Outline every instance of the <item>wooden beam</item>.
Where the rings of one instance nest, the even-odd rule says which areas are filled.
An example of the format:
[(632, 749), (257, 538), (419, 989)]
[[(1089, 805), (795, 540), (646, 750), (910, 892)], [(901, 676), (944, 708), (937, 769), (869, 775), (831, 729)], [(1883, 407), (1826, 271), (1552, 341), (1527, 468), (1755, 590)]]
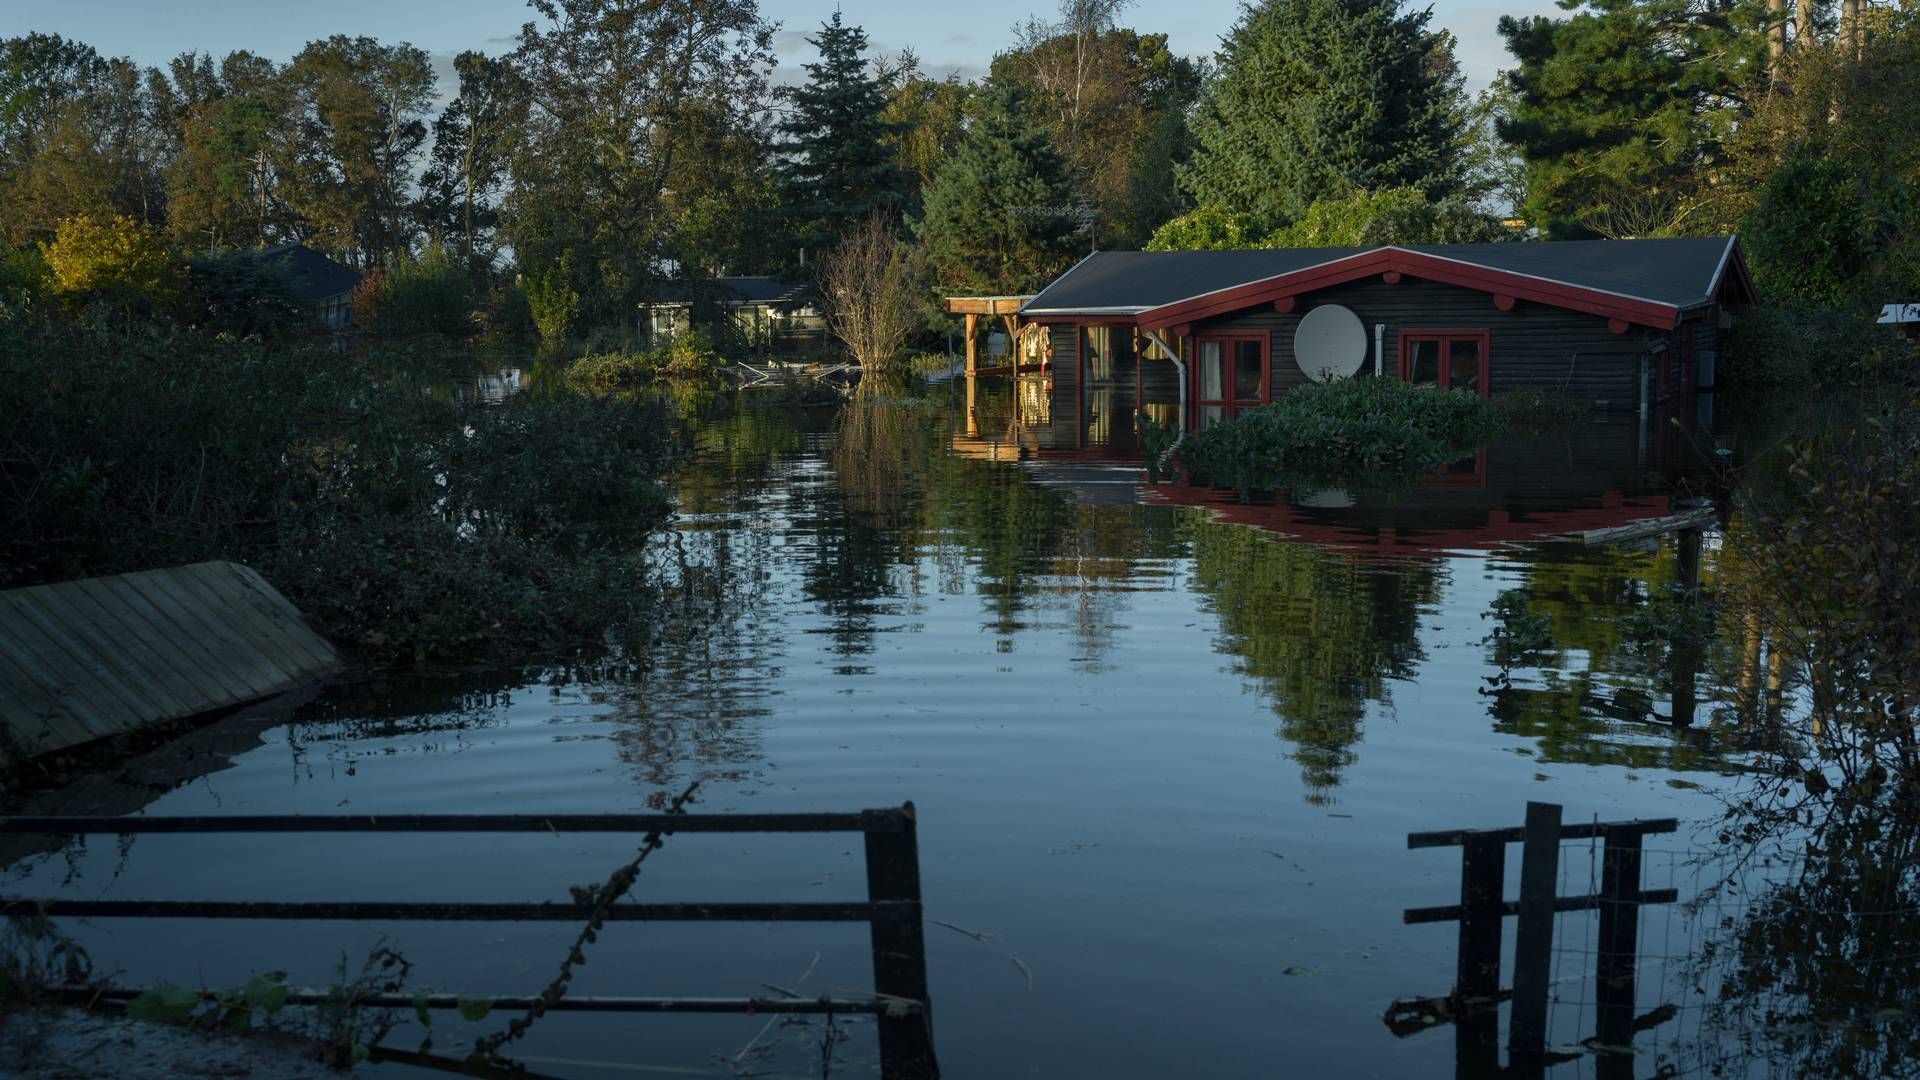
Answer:
[(1281, 314), (1291, 314), (1297, 306), (1297, 296), (1286, 296), (1275, 300), (1273, 304), (1274, 310)]
[(1396, 284), (1401, 282), (1402, 278), (1402, 274), (1396, 270), (1390, 270), (1382, 273), (1382, 280), (1389, 284)]
[(1016, 314), (1027, 301), (1031, 300), (1032, 296), (992, 296), (988, 297), (943, 297), (943, 307), (948, 313), (996, 316)]
[(1493, 302), (1496, 309), (1503, 312), (1512, 311), (1517, 301), (1513, 295), (1509, 294), (1496, 293), (1493, 297)]
[(973, 376), (977, 374), (976, 332), (978, 315), (972, 312), (967, 312), (964, 317), (965, 331), (965, 361), (964, 368), (966, 375)]
[(1617, 335), (1625, 334), (1631, 326), (1627, 320), (1615, 317), (1617, 318), (1610, 318), (1607, 325), (1610, 333)]

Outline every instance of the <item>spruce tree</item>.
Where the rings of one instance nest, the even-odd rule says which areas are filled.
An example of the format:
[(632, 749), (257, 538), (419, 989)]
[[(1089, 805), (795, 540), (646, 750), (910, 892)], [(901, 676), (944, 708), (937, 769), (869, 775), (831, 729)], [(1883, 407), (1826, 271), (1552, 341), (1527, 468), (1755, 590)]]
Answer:
[(1721, 155), (1721, 142), (1737, 115), (1742, 87), (1761, 77), (1766, 65), (1765, 10), (1752, 0), (1591, 0), (1566, 18), (1501, 18), (1498, 29), (1519, 65), (1507, 75), (1513, 90), (1509, 115), (1498, 124), (1500, 136), (1518, 147), (1527, 161), (1525, 218), (1551, 236), (1658, 235), (1684, 231), (1694, 204), (1707, 196), (1706, 180)]
[(896, 164), (889, 141), (900, 129), (882, 119), (891, 97), (885, 81), (872, 73), (866, 58), (867, 38), (861, 27), (845, 25), (837, 10), (817, 37), (808, 40), (820, 50), (820, 61), (805, 65), (808, 81), (786, 92), (792, 110), (779, 127), (787, 158), (781, 170), (783, 195), (799, 241), (804, 247), (823, 248), (875, 211), (898, 212), (904, 204), (907, 178)]
[(983, 89), (965, 137), (924, 193), (924, 216), (917, 226), (936, 287), (951, 293), (1017, 294), (1035, 291), (1068, 266), (1080, 248), (1071, 209), (1075, 197), (1065, 161), (1053, 150), (1047, 132), (1030, 117), (1025, 91), (1011, 79), (994, 78)]
[(1249, 6), (1223, 43), (1216, 77), (1193, 124), (1193, 158), (1180, 174), (1181, 187), (1200, 205), (1215, 204), (1246, 218), (1253, 232), (1264, 233), (1293, 222), (1315, 201), (1343, 196), (1353, 189), (1416, 188), (1437, 199), (1459, 188), (1461, 89), (1445, 35), (1428, 30), (1429, 10), (1402, 13), (1400, 0), (1262, 0)]

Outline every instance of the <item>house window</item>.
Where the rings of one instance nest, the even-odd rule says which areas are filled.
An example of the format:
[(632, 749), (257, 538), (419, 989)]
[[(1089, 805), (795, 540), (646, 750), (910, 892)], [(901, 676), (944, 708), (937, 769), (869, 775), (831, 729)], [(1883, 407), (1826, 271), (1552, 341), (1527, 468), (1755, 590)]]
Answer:
[(1269, 369), (1269, 337), (1265, 334), (1236, 334), (1201, 337), (1195, 340), (1193, 372), (1196, 427), (1203, 428), (1217, 421), (1233, 419), (1240, 411), (1267, 403), (1270, 394)]
[(1400, 378), (1412, 383), (1470, 390), (1482, 397), (1490, 396), (1490, 347), (1489, 332), (1485, 330), (1409, 330), (1399, 333)]

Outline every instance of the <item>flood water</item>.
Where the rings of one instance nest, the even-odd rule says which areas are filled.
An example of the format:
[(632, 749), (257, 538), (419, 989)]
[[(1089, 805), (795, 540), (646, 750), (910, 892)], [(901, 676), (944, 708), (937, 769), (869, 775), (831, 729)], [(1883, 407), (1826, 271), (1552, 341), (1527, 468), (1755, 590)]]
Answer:
[[(1142, 488), (1138, 459), (1099, 440), (1058, 454), (1022, 434), (1017, 390), (1004, 382), (928, 393), (824, 408), (783, 404), (778, 393), (709, 403), (691, 415), (676, 530), (649, 553), (670, 585), (651, 655), (625, 664), (394, 676), (331, 687), (288, 716), (229, 720), (116, 814), (641, 812), (699, 779), (699, 811), (815, 811), (916, 804), (936, 1047), (947, 1076), (1456, 1076), (1448, 1026), (1397, 1036), (1381, 1019), (1392, 1001), (1447, 993), (1455, 972), (1454, 924), (1403, 925), (1403, 909), (1459, 902), (1460, 849), (1407, 849), (1411, 831), (1520, 824), (1529, 799), (1561, 804), (1569, 821), (1678, 817), (1679, 832), (1647, 839), (1646, 886), (1678, 888), (1683, 902), (1642, 909), (1637, 1012), (1679, 1006), (1636, 1037), (1625, 1074), (1583, 1053), (1552, 1076), (1785, 1075), (1797, 1070), (1764, 1052), (1730, 1053), (1707, 1008), (1713, 980), (1691, 967), (1720, 911), (1692, 905), (1728, 787), (1742, 782), (1751, 740), (1724, 657), (1675, 658), (1634, 620), (1679, 580), (1714, 581), (1722, 533), (1594, 547), (1555, 536), (1668, 514), (1712, 490), (1630, 429), (1600, 425), (1490, 448), (1395, 499), (1324, 490), (1243, 504), (1230, 494)], [(608, 836), (320, 835), (108, 838), (13, 866), (9, 893), (94, 898), (557, 900), (626, 859), (633, 842)], [(452, 991), (537, 993), (574, 934), (568, 924), (292, 924), (101, 920), (77, 933), (116, 982), (230, 985), (268, 968), (322, 986), (381, 935), (413, 961), (413, 984)], [(591, 951), (574, 993), (731, 996), (854, 991), (873, 985), (863, 925), (615, 924)], [(556, 1016), (543, 1020), (515, 1053), (549, 1075), (821, 1075), (821, 1022), (769, 1026), (766, 1017)], [(849, 900), (865, 898), (857, 836), (681, 836), (648, 860), (638, 900)], [(1593, 1031), (1593, 915), (1571, 912), (1557, 922), (1550, 1043), (1576, 1052)], [(833, 1048), (833, 1075), (875, 1075), (872, 1027), (854, 1020)], [(1593, 889), (1593, 850), (1585, 840), (1564, 848), (1562, 893)], [(506, 1021), (498, 1013), (474, 1025), (443, 1016), (432, 1033), (443, 1054)], [(1518, 620), (1535, 640), (1516, 660), (1492, 635)], [(411, 1049), (423, 1033), (407, 1024), (388, 1041)]]

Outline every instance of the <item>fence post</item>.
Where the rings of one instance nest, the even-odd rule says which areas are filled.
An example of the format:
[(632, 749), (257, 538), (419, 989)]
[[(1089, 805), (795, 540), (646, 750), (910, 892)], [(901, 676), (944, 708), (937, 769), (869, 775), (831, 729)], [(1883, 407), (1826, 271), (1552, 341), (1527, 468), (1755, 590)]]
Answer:
[(1543, 1054), (1547, 1044), (1547, 1020), (1562, 808), (1556, 804), (1528, 802), (1525, 823), (1515, 951), (1514, 994), (1509, 1031), (1509, 1050), (1515, 1054)]
[(1635, 976), (1643, 832), (1635, 826), (1612, 827), (1605, 830), (1596, 967), (1596, 1039), (1604, 1056), (1610, 1048), (1624, 1047), (1631, 1042), (1635, 1003)]
[(1497, 833), (1467, 835), (1463, 841), (1461, 907), (1455, 998), (1457, 1016), (1455, 1021), (1457, 1054), (1462, 1062), (1470, 1061), (1477, 1067), (1498, 1065), (1498, 1010), (1504, 886), (1505, 840)]
[(938, 1075), (931, 1034), (931, 1010), (928, 992), (915, 812), (912, 801), (903, 805), (904, 825), (899, 831), (864, 833), (869, 901), (899, 903), (898, 916), (876, 917), (870, 923), (875, 989), (879, 994), (920, 1002), (921, 1011), (898, 1016), (883, 1012), (877, 1016), (882, 1080), (930, 1080)]

